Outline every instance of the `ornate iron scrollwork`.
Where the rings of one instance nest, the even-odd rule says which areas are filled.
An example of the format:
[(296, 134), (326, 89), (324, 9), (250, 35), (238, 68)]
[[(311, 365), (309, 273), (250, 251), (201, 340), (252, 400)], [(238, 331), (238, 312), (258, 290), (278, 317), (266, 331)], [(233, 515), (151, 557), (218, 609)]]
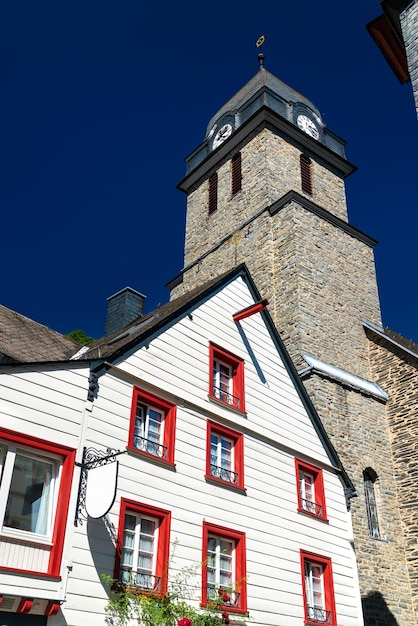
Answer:
[(84, 447), (82, 461), (81, 463), (76, 462), (76, 465), (81, 468), (79, 485), (76, 509), (74, 521), (75, 526), (82, 525), (83, 521), (87, 520), (86, 509), (86, 495), (88, 470), (113, 462), (114, 462), (116, 457), (127, 452), (125, 451), (127, 450), (121, 451), (111, 448), (107, 448), (105, 452), (91, 447), (88, 448)]

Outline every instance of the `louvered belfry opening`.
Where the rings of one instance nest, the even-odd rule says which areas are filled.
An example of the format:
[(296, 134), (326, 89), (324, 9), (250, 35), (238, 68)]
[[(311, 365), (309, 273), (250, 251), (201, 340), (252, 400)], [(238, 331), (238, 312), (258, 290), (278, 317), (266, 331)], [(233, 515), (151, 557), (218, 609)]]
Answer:
[(301, 179), (301, 186), (303, 191), (311, 196), (313, 194), (312, 173), (311, 164), (311, 160), (306, 154), (301, 154), (300, 157)]
[(242, 186), (242, 178), (241, 157), (241, 153), (239, 152), (232, 157), (231, 168), (231, 191), (232, 195), (234, 195), (241, 190)]
[(209, 179), (209, 211), (208, 209), (209, 215), (213, 213), (217, 210), (218, 190), (218, 176), (215, 172)]

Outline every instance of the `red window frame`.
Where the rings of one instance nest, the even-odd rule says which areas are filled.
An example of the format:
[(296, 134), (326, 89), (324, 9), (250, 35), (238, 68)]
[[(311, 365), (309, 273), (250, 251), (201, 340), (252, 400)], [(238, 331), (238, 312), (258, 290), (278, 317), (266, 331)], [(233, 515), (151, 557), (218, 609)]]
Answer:
[[(296, 480), (298, 504), (298, 511), (305, 514), (327, 521), (327, 516), (325, 494), (323, 477), (323, 473), (322, 469), (301, 460), (295, 458)], [(315, 502), (309, 503), (302, 497), (301, 482), (302, 473), (310, 474), (313, 478), (313, 482)]]
[[(176, 405), (150, 392), (135, 386), (133, 392), (130, 421), (129, 436), (127, 449), (137, 454), (145, 456), (146, 458), (173, 465), (174, 461), (175, 437), (176, 413)], [(138, 448), (134, 446), (135, 421), (136, 415), (136, 410), (138, 402), (148, 406), (154, 407), (164, 414), (163, 440), (160, 444), (166, 448), (166, 457), (164, 458), (154, 454)]]
[(234, 556), (235, 567), (234, 576), (234, 591), (239, 593), (239, 600), (234, 607), (230, 603), (220, 604), (220, 608), (235, 613), (247, 613), (246, 563), (246, 536), (244, 532), (239, 531), (224, 527), (208, 522), (203, 522), (202, 559), (202, 606), (206, 606), (211, 603), (207, 593), (208, 559), (208, 537), (212, 535), (235, 543)]
[[(210, 342), (209, 347), (209, 397), (224, 405), (239, 411), (245, 414), (244, 369), (244, 360), (234, 355), (228, 351)], [(214, 374), (214, 368), (216, 362), (224, 363), (231, 367), (232, 373), (231, 379), (232, 383), (232, 394), (226, 394), (232, 396), (230, 401), (217, 397), (213, 380)]]
[[(47, 572), (40, 572), (28, 569), (13, 568), (0, 566), (0, 570), (27, 573), (33, 575), (60, 578), (60, 573), (66, 528), (68, 520), (68, 514), (73, 475), (76, 457), (76, 450), (66, 446), (49, 442), (26, 434), (22, 434), (6, 429), (0, 429), (0, 440), (6, 443), (18, 445), (39, 452), (44, 456), (52, 455), (62, 458), (58, 495), (56, 503), (52, 533), (52, 545), (49, 557)], [(28, 537), (28, 542), (36, 545), (36, 541)]]
[(125, 498), (121, 498), (117, 546), (114, 571), (114, 579), (119, 580), (121, 561), (125, 521), (125, 515), (131, 513), (152, 517), (158, 519), (158, 535), (156, 552), (155, 571), (155, 576), (161, 580), (159, 589), (159, 593), (164, 594), (167, 590), (169, 559), (171, 515), (170, 511), (135, 501)]
[[(207, 421), (207, 437), (206, 460), (206, 472), (205, 479), (217, 482), (229, 487), (234, 488), (244, 489), (244, 437), (242, 433), (236, 431), (214, 422)], [(226, 478), (219, 477), (212, 475), (211, 468), (211, 437), (212, 433), (233, 441), (233, 471), (236, 475), (236, 482), (231, 481)]]
[[(316, 626), (321, 623), (325, 623), (329, 626), (336, 626), (336, 609), (331, 558), (300, 549), (302, 584), (304, 611), (305, 624)], [(322, 573), (325, 611), (329, 611), (330, 621), (323, 621), (315, 618), (309, 610), (305, 577), (305, 565), (307, 562), (322, 567)]]

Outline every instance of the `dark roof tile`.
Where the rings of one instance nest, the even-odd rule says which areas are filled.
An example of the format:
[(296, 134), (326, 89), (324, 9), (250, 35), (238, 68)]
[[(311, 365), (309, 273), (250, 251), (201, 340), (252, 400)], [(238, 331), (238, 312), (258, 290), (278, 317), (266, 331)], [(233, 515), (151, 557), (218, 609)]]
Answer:
[(66, 361), (82, 347), (76, 342), (8, 308), (0, 305), (0, 364), (24, 362)]

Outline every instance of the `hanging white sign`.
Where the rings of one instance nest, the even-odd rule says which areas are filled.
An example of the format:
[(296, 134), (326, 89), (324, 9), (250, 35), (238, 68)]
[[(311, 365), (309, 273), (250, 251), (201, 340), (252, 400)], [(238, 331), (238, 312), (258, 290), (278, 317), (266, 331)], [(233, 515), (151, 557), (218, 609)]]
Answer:
[(87, 476), (86, 499), (86, 511), (89, 517), (96, 519), (102, 517), (108, 513), (114, 502), (116, 496), (118, 469), (118, 460), (110, 463), (88, 470)]

